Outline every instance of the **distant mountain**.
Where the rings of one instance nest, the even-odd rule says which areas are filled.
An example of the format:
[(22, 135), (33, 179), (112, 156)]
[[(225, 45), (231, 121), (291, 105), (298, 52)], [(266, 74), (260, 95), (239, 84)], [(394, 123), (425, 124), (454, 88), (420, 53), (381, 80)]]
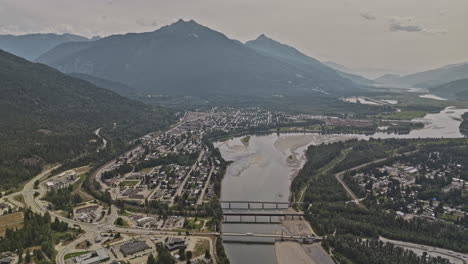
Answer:
[(151, 130), (160, 128), (167, 125), (171, 117), (167, 111), (157, 108), (150, 107), (138, 102), (130, 100), (115, 93), (98, 87), (86, 81), (68, 76), (43, 64), (34, 63), (0, 50), (0, 120), (0, 187), (12, 186), (32, 176), (40, 170), (42, 165), (95, 155), (97, 147), (101, 143), (92, 132), (99, 127), (103, 127), (102, 134), (109, 140), (108, 149), (109, 153), (121, 150), (129, 141)]
[(347, 67), (337, 63), (329, 61), (327, 61), (321, 62), (329, 67), (339, 71), (349, 73), (353, 73), (353, 70)]
[[(25, 58), (31, 61), (33, 61), (39, 57), (42, 54), (48, 51), (54, 47), (60, 44), (67, 42), (85, 41), (89, 41), (90, 39), (81, 36), (69, 34), (64, 34), (60, 35), (56, 34), (28, 34), (26, 35), (0, 35), (0, 49), (21, 57)], [(95, 40), (99, 39), (99, 37), (94, 37), (90, 40)]]
[[(247, 42), (245, 45), (263, 55), (279, 60), (292, 66), (300, 68), (302, 71), (307, 72), (316, 78), (326, 78), (332, 81), (344, 81), (343, 78), (350, 80), (358, 84), (369, 84), (373, 82), (361, 77), (335, 70), (315, 59), (304, 54), (292, 47), (278, 42), (262, 34), (257, 39)], [(343, 85), (347, 86), (350, 84), (345, 84)]]
[(347, 67), (337, 63), (330, 61), (325, 61), (323, 63), (332, 68), (339, 71), (356, 75), (361, 76), (369, 80), (373, 80), (383, 75), (389, 74), (396, 75), (401, 75), (403, 72), (391, 69), (379, 68), (360, 67), (354, 68)]
[(468, 78), (468, 63), (464, 63), (462, 64), (454, 64), (431, 70), (412, 74), (399, 77), (395, 78), (389, 78), (385, 81), (389, 84), (394, 84), (428, 88), (433, 87), (449, 82), (461, 79), (465, 79)]
[(361, 85), (372, 86), (375, 84), (376, 84), (376, 82), (372, 80), (370, 80), (359, 75), (352, 74), (344, 72), (338, 71), (337, 71), (341, 76), (350, 80), (357, 84)]
[(435, 94), (442, 97), (453, 100), (459, 100), (461, 101), (468, 100), (468, 79), (461, 79), (444, 84), (434, 87), (430, 88), (430, 91)]
[(358, 84), (365, 85), (374, 85), (375, 81), (368, 79), (357, 74), (351, 69), (339, 64), (331, 62), (321, 62), (324, 64), (338, 72), (342, 77), (349, 79)]
[(393, 82), (402, 76), (399, 75), (393, 74), (385, 74), (373, 80), (379, 83), (389, 83)]
[(166, 95), (195, 96), (203, 98), (242, 96), (270, 97), (280, 94), (288, 94), (292, 95), (326, 93), (332, 92), (341, 93), (350, 93), (359, 89), (358, 86), (318, 63), (316, 66), (311, 58), (307, 70), (302, 66), (294, 65), (282, 59), (258, 51), (236, 40), (231, 40), (221, 33), (191, 21), (181, 21), (152, 32), (111, 36), (92, 42), (63, 43), (40, 57), (38, 61), (49, 65), (67, 73), (80, 73), (122, 83), (135, 89), (135, 93), (155, 95), (161, 94)]

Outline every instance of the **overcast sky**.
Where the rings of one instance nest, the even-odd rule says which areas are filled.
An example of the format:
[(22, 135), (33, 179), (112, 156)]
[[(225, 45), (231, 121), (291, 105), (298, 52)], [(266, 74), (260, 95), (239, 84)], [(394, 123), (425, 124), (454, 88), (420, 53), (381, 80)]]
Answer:
[(453, 63), (468, 62), (468, 0), (462, 0), (212, 0), (0, 0), (0, 34), (19, 34), (40, 32), (73, 33), (88, 36), (98, 35), (105, 36), (119, 33), (151, 31), (182, 18), (186, 20), (193, 19), (199, 23), (224, 33), (229, 37), (243, 41), (253, 39), (263, 33), (279, 41), (293, 46), (305, 53), (322, 61), (330, 60), (351, 67), (391, 68), (407, 72), (424, 70)]

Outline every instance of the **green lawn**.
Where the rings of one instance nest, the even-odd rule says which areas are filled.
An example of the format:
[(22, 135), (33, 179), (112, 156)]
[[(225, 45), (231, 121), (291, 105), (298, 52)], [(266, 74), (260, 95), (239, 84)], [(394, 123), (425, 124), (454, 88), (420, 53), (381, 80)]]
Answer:
[(242, 138), (241, 141), (244, 145), (248, 145), (251, 137), (250, 136), (246, 136)]
[(148, 173), (153, 169), (153, 168), (154, 167), (150, 167), (148, 168), (144, 168), (137, 172)]
[(82, 252), (78, 252), (70, 253), (66, 254), (64, 257), (65, 260), (71, 258), (82, 255), (90, 252), (88, 251), (80, 251)]
[(194, 259), (195, 258), (197, 257), (205, 254), (205, 251), (210, 249), (210, 245), (208, 240), (204, 239), (202, 240), (197, 241), (193, 254)]
[(397, 112), (382, 114), (376, 115), (376, 117), (384, 119), (399, 120), (412, 120), (412, 119), (424, 117), (426, 114), (425, 112), (421, 111), (400, 111), (402, 112)]
[(186, 222), (184, 226), (186, 228), (192, 230), (200, 230), (203, 226), (204, 224), (207, 219), (201, 218), (186, 218)]
[(130, 214), (126, 211), (118, 210), (118, 215), (121, 216), (129, 216)]
[(120, 218), (118, 218), (114, 221), (114, 225), (122, 227), (129, 227), (129, 224), (123, 219), (119, 217)]
[(126, 180), (122, 182), (121, 181), (120, 186), (134, 186), (136, 185), (141, 181), (137, 180)]

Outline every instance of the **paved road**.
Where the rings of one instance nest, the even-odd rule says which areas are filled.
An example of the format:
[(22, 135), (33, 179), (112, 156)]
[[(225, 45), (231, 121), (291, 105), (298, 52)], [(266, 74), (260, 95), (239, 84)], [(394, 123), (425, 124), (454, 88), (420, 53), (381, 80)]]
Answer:
[(101, 139), (102, 139), (103, 144), (97, 149), (97, 153), (98, 152), (101, 150), (105, 149), (107, 146), (107, 140), (103, 137), (100, 135), (100, 132), (102, 128), (98, 128), (98, 129), (93, 132), (93, 133)]
[(378, 238), (384, 242), (389, 242), (401, 247), (409, 249), (413, 251), (418, 254), (422, 254), (423, 252), (427, 252), (430, 256), (436, 257), (440, 256), (449, 259), (451, 263), (458, 264), (468, 264), (468, 254), (459, 253), (451, 251), (446, 249), (433, 247), (431, 246), (427, 246), (406, 242), (396, 240), (392, 240), (382, 237)]
[(174, 198), (181, 195), (186, 183), (190, 176), (192, 172), (198, 165), (205, 152), (205, 149), (203, 149), (200, 153), (196, 161), (191, 167), (189, 171), (186, 175), (183, 181), (177, 190), (171, 202), (171, 205), (175, 204), (174, 203)]
[(200, 205), (204, 202), (203, 201), (206, 191), (207, 187), (208, 188), (211, 178), (212, 175), (215, 167), (214, 164), (213, 159), (211, 159), (211, 169), (208, 176), (207, 180), (204, 187), (201, 192), (200, 196), (197, 202), (198, 205)]
[(348, 194), (352, 199), (352, 202), (356, 203), (359, 207), (365, 208), (365, 206), (360, 202), (364, 199), (358, 198), (342, 179), (345, 173), (351, 171), (357, 170), (365, 167), (372, 164), (380, 163), (392, 158), (415, 153), (417, 150), (416, 151), (412, 151), (400, 154), (399, 154), (385, 158), (380, 159), (365, 163), (347, 170), (340, 172), (335, 174), (335, 177), (337, 180), (343, 187)]

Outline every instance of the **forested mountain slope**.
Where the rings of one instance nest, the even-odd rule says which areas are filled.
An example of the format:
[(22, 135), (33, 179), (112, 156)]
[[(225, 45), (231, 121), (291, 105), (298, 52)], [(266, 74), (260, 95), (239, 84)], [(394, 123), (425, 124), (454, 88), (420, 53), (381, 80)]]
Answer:
[(434, 87), (430, 88), (431, 92), (435, 94), (451, 100), (458, 100), (462, 101), (464, 100), (468, 100), (468, 79), (461, 79), (459, 80), (458, 80), (447, 83)]
[(123, 97), (113, 92), (98, 87), (86, 81), (68, 76), (45, 65), (33, 63), (0, 50), (0, 118), (0, 183), (0, 187), (7, 187), (12, 186), (23, 180), (27, 179), (39, 171), (44, 164), (55, 162), (61, 162), (94, 153), (101, 142), (92, 132), (99, 127), (103, 127), (103, 133), (110, 140), (109, 151), (117, 151), (125, 147), (129, 140), (148, 132), (168, 125), (172, 117), (171, 113), (159, 108), (152, 108), (140, 103)]

